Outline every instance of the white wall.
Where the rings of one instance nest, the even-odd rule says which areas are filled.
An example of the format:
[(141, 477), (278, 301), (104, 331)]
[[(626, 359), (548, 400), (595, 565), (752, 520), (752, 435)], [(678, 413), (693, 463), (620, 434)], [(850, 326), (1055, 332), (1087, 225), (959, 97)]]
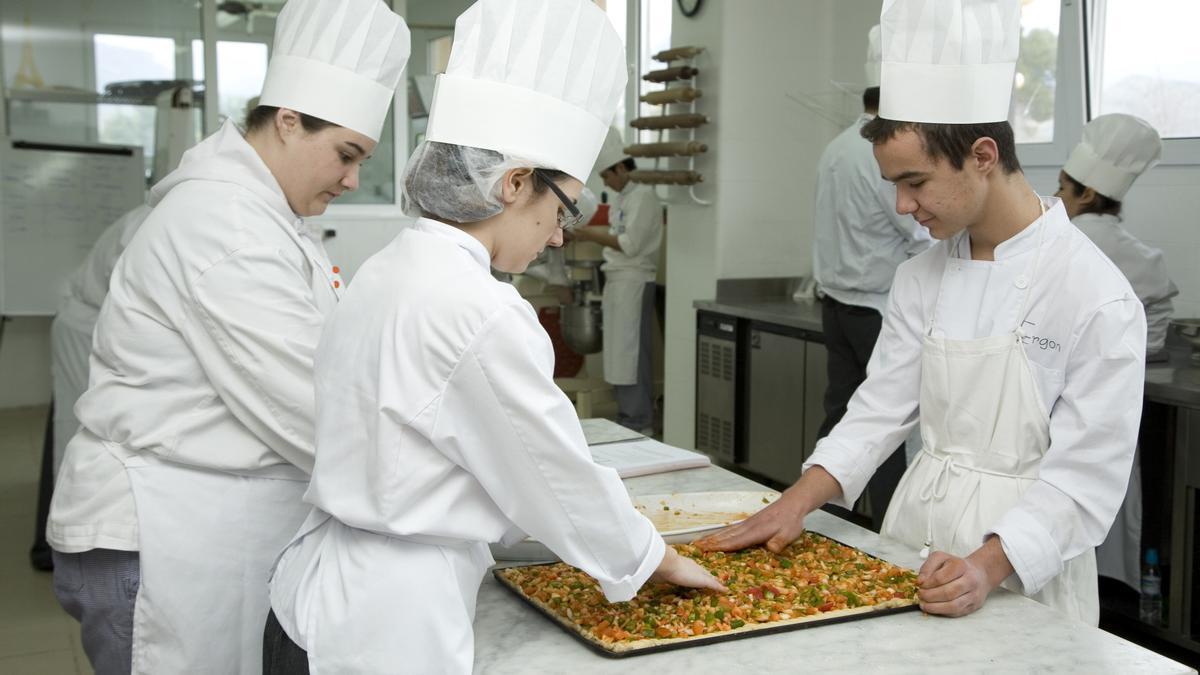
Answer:
[[(816, 162), (825, 145), (861, 112), (861, 98), (840, 92), (831, 81), (862, 84), (867, 31), (878, 19), (878, 5), (872, 2), (761, 0), (751, 3), (708, 3), (695, 19), (685, 19), (676, 9), (672, 26), (672, 45), (703, 45), (710, 51), (701, 62), (701, 110), (714, 119), (697, 134), (711, 146), (698, 168), (706, 179), (697, 193), (715, 203), (707, 207), (690, 204), (683, 189), (671, 188), (667, 250), (667, 300), (664, 432), (666, 442), (687, 447), (694, 445), (695, 299), (713, 299), (718, 279), (805, 275), (810, 273)], [(816, 102), (837, 118), (831, 122), (790, 99), (787, 95)]]

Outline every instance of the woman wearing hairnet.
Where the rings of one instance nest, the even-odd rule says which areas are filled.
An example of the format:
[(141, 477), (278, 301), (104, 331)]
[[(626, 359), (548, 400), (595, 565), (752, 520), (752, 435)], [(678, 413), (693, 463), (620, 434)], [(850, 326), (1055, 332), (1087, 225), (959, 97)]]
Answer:
[(420, 219), (362, 267), (326, 327), (316, 356), (317, 459), (306, 500), (316, 507), (280, 559), (271, 579), (272, 616), (267, 620), (264, 660), (267, 672), (470, 672), (473, 660), (472, 622), (478, 588), (492, 560), (486, 543), (536, 537), (566, 561), (594, 575), (609, 601), (628, 600), (649, 578), (720, 590), (720, 584), (699, 566), (668, 548), (649, 521), (635, 510), (615, 472), (592, 463), (574, 408), (552, 381), (553, 347), (530, 306), (510, 285), (493, 280), (489, 268), (519, 274), (546, 245), (561, 245), (561, 227), (573, 224), (581, 181), (589, 174), (625, 82), (622, 44), (602, 10), (586, 0), (480, 0), (457, 19), (448, 71), (437, 80), (426, 140), (413, 152), (404, 175), (405, 208)]
[[(1149, 123), (1135, 116), (1118, 113), (1099, 116), (1084, 126), (1081, 141), (1073, 150), (1058, 177), (1059, 189), (1057, 193), (1074, 225), (1090, 239), (1123, 273), (1145, 309), (1147, 328), (1146, 351), (1148, 361), (1163, 350), (1173, 308), (1171, 299), (1180, 292), (1169, 278), (1162, 252), (1142, 243), (1122, 225), (1122, 202), (1137, 177), (1158, 163), (1162, 152), (1162, 143), (1158, 133)], [(1135, 459), (1125, 499), (1105, 542), (1097, 548), (1097, 567), (1100, 575), (1120, 580), (1136, 590), (1141, 585), (1142, 482), (1140, 461)]]
[(55, 592), (66, 610), (81, 621), (83, 645), (97, 673), (257, 673), (262, 665), (262, 624), (270, 610), (265, 581), (279, 551), (309, 512), (302, 498), (314, 460), (313, 358), (324, 321), (339, 298), (342, 283), (307, 218), (320, 215), (339, 194), (357, 188), (359, 166), (375, 147), (409, 51), (409, 32), (402, 19), (379, 0), (290, 0), (280, 13), (260, 106), (249, 116), (245, 134), (231, 121), (184, 155), (178, 168), (153, 187), (152, 210), (116, 265), (98, 321), (91, 357), (90, 387), (75, 407), (82, 427), (69, 444), (55, 490), (47, 535), (55, 551)]

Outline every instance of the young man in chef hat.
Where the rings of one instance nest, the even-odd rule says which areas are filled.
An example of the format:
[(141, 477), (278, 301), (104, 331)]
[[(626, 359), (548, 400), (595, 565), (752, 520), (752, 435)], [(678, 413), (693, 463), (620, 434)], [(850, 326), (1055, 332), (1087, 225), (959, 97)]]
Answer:
[(1122, 501), (1134, 453), (1144, 382), (1145, 322), (1143, 307), (1118, 269), (1071, 223), (1059, 199), (1038, 197), (1021, 172), (1007, 118), (1020, 34), (1019, 0), (892, 0), (881, 12), (883, 54), (880, 114), (862, 130), (873, 144), (883, 177), (897, 185), (897, 212), (913, 215), (940, 243), (899, 267), (867, 379), (854, 395), (844, 418), (818, 446), (799, 481), (773, 506), (703, 542), (711, 548), (731, 549), (762, 542), (777, 550), (801, 534), (804, 516), (827, 502), (851, 505), (877, 467), (919, 421), (924, 446), (898, 486), (881, 532), (927, 555), (919, 576), (921, 608), (930, 613), (961, 617), (980, 608), (993, 588), (1003, 585), (1095, 626), (1099, 613), (1094, 549), (1104, 538)]
[(81, 621), (84, 647), (97, 673), (253, 673), (261, 670), (262, 626), (270, 609), (266, 583), (272, 562), (309, 510), (301, 500), (314, 460), (313, 356), (323, 324), (345, 289), (307, 217), (319, 215), (344, 191), (357, 189), (359, 167), (375, 147), (411, 45), (404, 21), (378, 0), (289, 0), (279, 15), (261, 103), (249, 116), (245, 134), (231, 121), (184, 155), (179, 168), (153, 187), (153, 209), (118, 261), (98, 320), (90, 364), (90, 387), (75, 407), (82, 428), (68, 446), (55, 491), (47, 536), (55, 552), (55, 591), (65, 609)]

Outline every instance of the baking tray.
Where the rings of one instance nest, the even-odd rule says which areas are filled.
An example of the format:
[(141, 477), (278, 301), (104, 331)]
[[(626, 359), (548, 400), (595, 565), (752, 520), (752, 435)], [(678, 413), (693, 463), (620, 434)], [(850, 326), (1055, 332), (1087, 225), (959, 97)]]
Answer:
[[(537, 567), (556, 564), (558, 562), (547, 562), (530, 565), (515, 565), (493, 571), (493, 576), (502, 586), (555, 625), (599, 655), (610, 658), (623, 658), (675, 650), (773, 634), (910, 612), (919, 610), (919, 604), (874, 609), (865, 607), (832, 614), (828, 617), (793, 623), (782, 623), (778, 625), (747, 630), (743, 628), (718, 634), (697, 636), (676, 639), (672, 642), (616, 651), (591, 640), (560, 616), (539, 605), (500, 573), (505, 569)], [(871, 558), (890, 564), (883, 560), (821, 533), (815, 533), (827, 539), (859, 551)]]

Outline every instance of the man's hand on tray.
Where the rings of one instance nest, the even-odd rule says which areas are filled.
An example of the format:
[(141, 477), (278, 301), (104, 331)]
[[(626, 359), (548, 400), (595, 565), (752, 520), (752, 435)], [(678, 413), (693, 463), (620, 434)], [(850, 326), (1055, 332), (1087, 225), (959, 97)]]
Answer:
[(992, 535), (984, 545), (965, 558), (956, 557), (941, 551), (934, 551), (920, 569), (917, 582), (921, 610), (927, 613), (955, 617), (966, 616), (982, 607), (989, 593), (1014, 571), (1003, 551), (1000, 538)]
[(694, 588), (709, 589), (721, 592), (728, 592), (728, 589), (705, 569), (692, 559), (679, 555), (673, 547), (667, 546), (663, 560), (651, 576), (649, 581), (670, 583), (679, 586)]
[(822, 466), (814, 466), (808, 471), (776, 501), (742, 522), (729, 527), (696, 541), (695, 545), (705, 550), (732, 551), (763, 543), (772, 553), (778, 553), (800, 537), (804, 530), (804, 518), (821, 505), (841, 494), (841, 486)]

